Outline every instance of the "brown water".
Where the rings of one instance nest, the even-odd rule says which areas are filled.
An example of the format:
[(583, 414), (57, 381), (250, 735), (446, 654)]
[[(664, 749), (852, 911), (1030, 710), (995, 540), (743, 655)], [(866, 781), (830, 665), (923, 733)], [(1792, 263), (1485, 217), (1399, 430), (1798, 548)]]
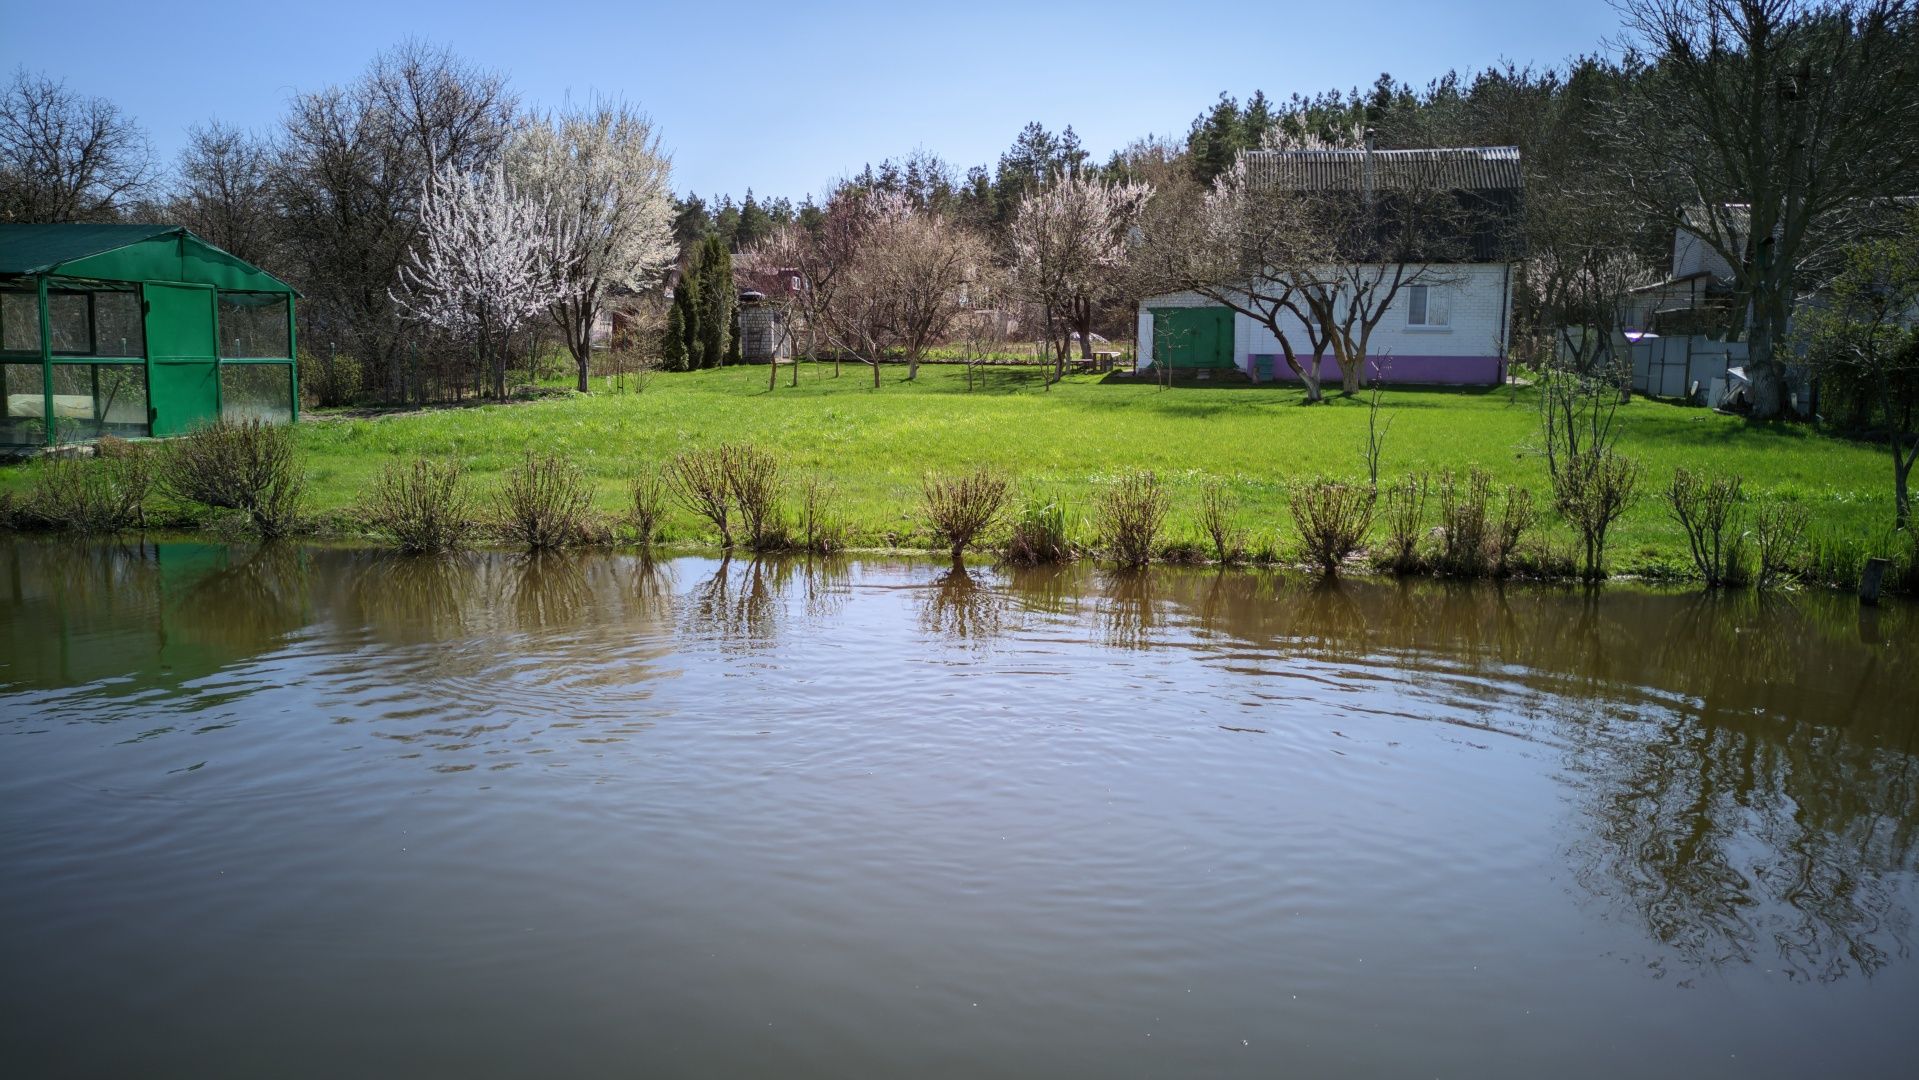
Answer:
[(1919, 837), (1919, 614), (1816, 594), (1785, 599), (1359, 583), (1319, 590), (1296, 578), (1161, 571), (1134, 578), (1087, 568), (1012, 574), (886, 560), (758, 565), (606, 555), (415, 560), (357, 550), (75, 546), (0, 539), (0, 1074), (11, 1076), (1708, 1076), (1909, 1075), (1919, 1043), (1919, 965), (1912, 954)]

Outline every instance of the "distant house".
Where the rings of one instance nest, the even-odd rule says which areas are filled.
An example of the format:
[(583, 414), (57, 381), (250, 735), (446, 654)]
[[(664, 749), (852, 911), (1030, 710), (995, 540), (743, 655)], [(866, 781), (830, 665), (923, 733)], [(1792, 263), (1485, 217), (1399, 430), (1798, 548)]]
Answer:
[[(1266, 151), (1247, 154), (1248, 172), (1256, 181), (1307, 195), (1315, 191), (1376, 191), (1386, 195), (1418, 182), (1451, 192), (1474, 212), (1462, 215), (1449, 262), (1434, 266), (1431, 283), (1407, 285), (1395, 296), (1369, 342), (1368, 356), (1391, 383), (1493, 385), (1503, 381), (1512, 316), (1511, 297), (1523, 179), (1517, 147), (1380, 150), (1368, 148), (1353, 150)], [(1294, 380), (1275, 334), (1257, 321), (1193, 292), (1146, 297), (1138, 306), (1138, 365), (1143, 369), (1159, 362), (1178, 372), (1236, 371), (1257, 380)], [(1286, 333), (1303, 363), (1312, 359), (1301, 347), (1309, 335), (1300, 323)], [(1337, 367), (1330, 352), (1322, 359), (1322, 377), (1337, 381)]]

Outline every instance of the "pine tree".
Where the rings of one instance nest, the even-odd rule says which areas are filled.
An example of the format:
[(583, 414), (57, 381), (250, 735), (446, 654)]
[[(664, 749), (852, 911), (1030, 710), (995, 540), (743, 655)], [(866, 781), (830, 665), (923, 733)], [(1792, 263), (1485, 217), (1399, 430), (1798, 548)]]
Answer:
[(719, 367), (732, 352), (733, 318), (737, 295), (733, 284), (731, 258), (724, 237), (710, 233), (701, 245), (698, 270), (691, 273), (699, 278), (698, 331), (701, 343), (699, 355), (702, 367)]

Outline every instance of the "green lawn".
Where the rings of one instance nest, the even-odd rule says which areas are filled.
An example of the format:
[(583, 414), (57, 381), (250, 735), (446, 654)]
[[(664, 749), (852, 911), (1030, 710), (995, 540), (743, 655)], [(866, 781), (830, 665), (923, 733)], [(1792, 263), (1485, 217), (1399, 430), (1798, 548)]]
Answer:
[[(587, 396), (351, 419), (312, 413), (300, 425), (314, 509), (343, 521), (385, 463), (415, 455), (458, 456), (486, 490), (528, 449), (563, 453), (591, 475), (604, 510), (622, 509), (629, 477), (687, 447), (751, 440), (782, 452), (793, 469), (820, 473), (837, 484), (856, 546), (926, 543), (917, 508), (920, 475), (990, 464), (1014, 474), (1022, 491), (1062, 498), (1084, 518), (1101, 481), (1130, 466), (1152, 469), (1173, 486), (1172, 538), (1194, 536), (1190, 512), (1198, 486), (1209, 476), (1226, 478), (1242, 497), (1242, 517), (1256, 539), (1291, 547), (1286, 482), (1316, 475), (1360, 476), (1367, 409), (1362, 399), (1305, 407), (1296, 389), (1239, 385), (1174, 387), (1075, 376), (1045, 391), (1034, 368), (991, 371), (983, 389), (967, 390), (963, 368), (931, 365), (909, 384), (903, 366), (885, 368), (883, 389), (872, 390), (869, 369), (849, 365), (838, 379), (826, 365), (802, 368), (800, 386), (768, 393), (764, 367), (657, 375), (642, 394)], [(1877, 542), (1891, 524), (1890, 470), (1882, 449), (1830, 438), (1798, 426), (1756, 426), (1708, 411), (1640, 400), (1622, 409), (1621, 449), (1646, 465), (1641, 499), (1621, 524), (1611, 558), (1616, 570), (1643, 571), (1684, 564), (1684, 538), (1656, 496), (1678, 464), (1740, 474), (1754, 497), (1796, 499), (1814, 508), (1815, 532)], [(1531, 453), (1537, 415), (1530, 390), (1387, 390), (1382, 411), (1392, 418), (1382, 474), (1479, 467), (1545, 495), (1544, 463)], [(666, 538), (691, 541), (706, 535), (689, 515), (675, 514)], [(9, 469), (0, 486), (19, 487), (28, 469)]]
[[(1151, 468), (1174, 487), (1174, 535), (1191, 534), (1189, 510), (1197, 486), (1210, 476), (1225, 478), (1240, 492), (1245, 523), (1258, 536), (1291, 529), (1283, 503), (1286, 482), (1316, 475), (1360, 476), (1367, 407), (1356, 398), (1305, 408), (1297, 390), (1266, 386), (1174, 387), (1074, 376), (1046, 391), (1031, 368), (995, 371), (969, 393), (963, 369), (935, 365), (907, 384), (903, 367), (886, 369), (878, 392), (865, 368), (802, 368), (800, 386), (767, 392), (764, 367), (656, 376), (644, 392), (347, 420), (315, 416), (300, 429), (318, 508), (348, 509), (386, 461), (413, 454), (458, 455), (487, 486), (527, 448), (563, 452), (595, 479), (605, 509), (622, 506), (628, 477), (688, 447), (748, 439), (781, 451), (795, 469), (822, 473), (840, 488), (856, 544), (919, 543), (925, 536), (916, 511), (920, 475), (990, 464), (1016, 475), (1022, 490), (1062, 498), (1082, 511), (1091, 506), (1098, 483), (1127, 467)], [(1623, 408), (1621, 448), (1646, 465), (1642, 499), (1622, 523), (1614, 562), (1627, 570), (1682, 557), (1684, 539), (1655, 496), (1675, 467), (1684, 464), (1740, 474), (1754, 496), (1797, 499), (1814, 508), (1815, 529), (1862, 538), (1884, 534), (1891, 519), (1889, 468), (1881, 449), (1822, 436), (1801, 426), (1755, 426), (1705, 410), (1639, 400)], [(1387, 390), (1381, 410), (1392, 418), (1382, 473), (1479, 467), (1545, 495), (1544, 463), (1531, 453), (1537, 418), (1530, 390)], [(669, 538), (694, 539), (703, 535), (691, 517), (670, 524)]]

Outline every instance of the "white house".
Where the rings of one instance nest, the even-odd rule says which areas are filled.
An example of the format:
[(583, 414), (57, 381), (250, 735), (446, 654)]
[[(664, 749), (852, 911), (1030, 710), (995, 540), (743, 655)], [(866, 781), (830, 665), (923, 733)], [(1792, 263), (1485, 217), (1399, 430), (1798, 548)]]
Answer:
[[(1401, 287), (1368, 341), (1369, 364), (1384, 381), (1415, 384), (1494, 385), (1503, 381), (1512, 315), (1513, 272), (1522, 179), (1519, 150), (1513, 146), (1422, 150), (1331, 150), (1254, 152), (1246, 155), (1249, 174), (1264, 184), (1295, 191), (1360, 190), (1390, 192), (1398, 185), (1435, 184), (1453, 193), (1474, 212), (1463, 216), (1456, 262), (1424, 265), (1416, 279), (1427, 282)], [(1138, 366), (1143, 371), (1159, 360), (1177, 372), (1235, 369), (1257, 381), (1294, 380), (1276, 335), (1259, 321), (1198, 294), (1189, 292), (1148, 297), (1138, 307)], [(1311, 362), (1306, 326), (1280, 324), (1300, 361)], [(1339, 372), (1330, 351), (1322, 359), (1322, 376), (1336, 382)]]

